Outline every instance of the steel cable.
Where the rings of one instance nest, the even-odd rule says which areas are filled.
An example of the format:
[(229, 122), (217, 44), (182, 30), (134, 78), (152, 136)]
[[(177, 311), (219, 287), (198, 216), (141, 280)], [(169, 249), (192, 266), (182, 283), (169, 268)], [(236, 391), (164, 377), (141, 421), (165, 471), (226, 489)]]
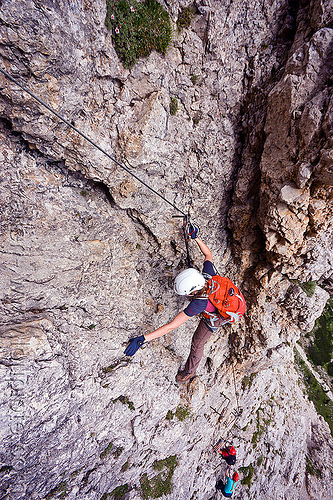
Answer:
[(132, 172), (126, 167), (114, 158), (97, 144), (68, 121), (64, 118), (52, 108), (43, 101), (8, 73), (0, 67), (0, 72), (26, 92), (43, 106), (65, 123), (80, 135), (86, 140), (109, 158), (148, 189), (158, 196), (180, 213), (184, 216), (186, 216), (186, 214), (157, 191), (142, 180), (138, 176)]

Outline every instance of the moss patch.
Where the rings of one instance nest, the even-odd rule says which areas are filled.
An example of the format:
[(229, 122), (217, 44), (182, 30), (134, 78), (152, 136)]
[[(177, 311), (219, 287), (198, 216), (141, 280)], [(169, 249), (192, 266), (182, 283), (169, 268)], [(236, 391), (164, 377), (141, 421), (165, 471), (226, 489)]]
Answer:
[(61, 482), (46, 495), (44, 499), (49, 500), (53, 498), (65, 498), (63, 497), (67, 496), (67, 482), (63, 481), (64, 482)]
[(168, 420), (172, 420), (175, 416), (178, 420), (183, 421), (192, 414), (191, 413), (190, 409), (186, 406), (183, 406), (179, 405), (174, 414), (170, 409), (167, 413), (165, 418)]
[(123, 447), (116, 447), (114, 451), (112, 453), (113, 457), (117, 459), (118, 458), (120, 457), (124, 449)]
[(115, 459), (119, 458), (122, 453), (124, 448), (122, 447), (115, 447), (114, 449), (114, 446), (112, 442), (110, 442), (100, 455), (100, 458), (103, 459), (107, 456), (111, 454)]
[(239, 469), (241, 473), (245, 476), (241, 481), (241, 484), (246, 485), (250, 487), (251, 486), (251, 482), (253, 478), (254, 473), (254, 469), (252, 464), (251, 464), (247, 467), (240, 467)]
[(168, 420), (172, 420), (174, 416), (173, 412), (170, 410), (168, 410), (168, 411), (165, 418)]
[(150, 498), (159, 498), (164, 495), (167, 495), (171, 493), (173, 488), (172, 481), (174, 470), (178, 464), (177, 455), (167, 457), (167, 458), (163, 460), (155, 461), (153, 465), (154, 470), (159, 471), (158, 474), (149, 479), (147, 474), (143, 474), (140, 478), (141, 491), (142, 499), (147, 500)]
[(322, 478), (322, 470), (321, 470), (314, 464), (313, 464), (308, 456), (306, 456), (306, 473), (310, 475), (315, 476), (319, 478)]
[(10, 472), (13, 468), (13, 466), (4, 465), (6, 466), (2, 466), (0, 469), (0, 473), (6, 474)]
[(249, 389), (252, 385), (254, 379), (256, 375), (256, 373), (252, 373), (250, 376), (245, 376), (242, 380), (241, 385), (243, 392), (245, 389)]
[(116, 500), (116, 499), (119, 500), (123, 499), (125, 495), (130, 489), (129, 485), (126, 482), (126, 484), (119, 486), (112, 491), (111, 494), (112, 498)]
[(314, 328), (310, 334), (310, 336), (313, 340), (308, 350), (308, 354), (312, 362), (316, 365), (323, 366), (328, 371), (332, 359), (333, 345), (333, 301), (329, 299), (322, 314), (316, 321)]
[(257, 462), (257, 466), (259, 467), (261, 466), (264, 459), (265, 458), (261, 455), (258, 459)]
[(122, 465), (121, 470), (122, 474), (123, 473), (127, 471), (130, 465), (129, 460), (128, 460)]
[(170, 113), (171, 115), (175, 115), (177, 113), (178, 109), (178, 102), (177, 98), (173, 97), (171, 97), (170, 100)]
[(103, 459), (110, 454), (113, 447), (113, 444), (114, 443), (110, 442), (100, 455), (100, 458)]
[(112, 401), (115, 403), (116, 401), (120, 401), (123, 404), (128, 406), (133, 412), (135, 409), (133, 402), (131, 402), (127, 396), (120, 396), (116, 399)]
[(329, 426), (333, 437), (333, 402), (329, 399), (324, 391), (321, 386), (309, 370), (297, 352), (295, 352), (295, 363), (299, 373), (304, 383), (305, 387), (305, 391), (311, 401), (313, 402), (317, 412), (325, 419)]
[(312, 297), (314, 293), (316, 285), (316, 282), (314, 281), (310, 281), (302, 283), (298, 280), (292, 279), (290, 281), (293, 283), (297, 284), (306, 294), (308, 297)]
[(260, 415), (260, 409), (261, 411), (260, 407), (256, 412), (257, 420), (256, 425), (257, 423), (257, 429), (255, 433), (253, 434), (252, 439), (252, 443), (255, 444), (259, 441), (264, 431), (264, 427), (261, 422)]
[(327, 371), (328, 375), (333, 376), (333, 362), (330, 362), (327, 366)]
[(171, 21), (168, 12), (155, 0), (146, 0), (141, 2), (136, 0), (106, 0), (107, 12), (105, 23), (107, 27), (111, 32), (112, 40), (115, 49), (118, 55), (125, 67), (130, 68), (140, 57), (148, 57), (150, 53), (154, 50), (164, 54), (171, 41), (172, 33)]
[(194, 84), (192, 85), (196, 85), (197, 84), (199, 79), (198, 75), (194, 74), (193, 73), (190, 77), (191, 81)]
[(81, 468), (76, 470), (71, 473), (70, 476), (73, 478), (78, 476), (84, 468), (84, 467)]
[(102, 372), (106, 374), (111, 372), (123, 361), (121, 360), (117, 360), (112, 364), (106, 367), (102, 368)]
[(175, 413), (175, 416), (178, 420), (183, 421), (188, 417), (191, 415), (190, 409), (188, 407), (184, 406), (178, 406)]
[(196, 13), (196, 8), (193, 3), (193, 5), (183, 8), (179, 14), (177, 21), (177, 26), (179, 33), (182, 29), (186, 28), (185, 29), (189, 27)]

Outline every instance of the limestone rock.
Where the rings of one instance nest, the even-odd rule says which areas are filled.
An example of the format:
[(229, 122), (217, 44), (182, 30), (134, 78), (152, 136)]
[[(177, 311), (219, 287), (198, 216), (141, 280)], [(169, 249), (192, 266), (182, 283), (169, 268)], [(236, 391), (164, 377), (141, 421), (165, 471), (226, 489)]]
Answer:
[[(122, 494), (124, 500), (146, 498), (143, 484), (152, 487), (157, 478), (169, 478), (172, 490), (163, 497), (170, 500), (217, 500), (216, 481), (224, 472), (224, 465), (211, 447), (220, 437), (235, 444), (242, 482), (235, 492), (234, 499), (332, 498), (332, 438), (328, 425), (303, 393), (295, 367), (293, 346), (313, 325), (325, 306), (332, 280), (332, 98), (331, 91), (332, 13), (330, 0), (301, 1), (297, 12), (291, 2), (223, 2), (200, 1), (190, 26), (175, 35), (165, 56), (154, 52), (129, 70), (120, 63), (105, 25), (106, 1), (44, 2), (2, 0), (0, 13), (1, 57), (4, 68), (122, 164), (125, 171), (48, 112), (30, 96), (0, 75), (1, 145), (0, 202), (1, 218), (0, 331), (1, 433), (0, 496), (17, 500), (66, 499), (107, 500)], [(240, 322), (211, 335), (195, 378), (181, 388), (174, 382), (177, 370), (185, 364), (197, 319), (191, 319), (177, 331), (144, 345), (132, 359), (122, 354), (129, 339), (166, 323), (185, 307), (185, 301), (172, 293), (173, 278), (185, 265), (186, 255), (179, 213), (126, 172), (127, 168), (182, 211), (190, 210), (214, 256), (218, 271), (231, 277), (246, 295), (247, 312)], [(175, 24), (180, 11), (191, 2), (174, 0), (162, 2)], [(319, 282), (310, 298), (299, 285), (312, 280)], [(189, 249), (199, 269), (202, 256), (192, 240)], [(178, 112), (170, 114), (170, 98), (177, 99)]]

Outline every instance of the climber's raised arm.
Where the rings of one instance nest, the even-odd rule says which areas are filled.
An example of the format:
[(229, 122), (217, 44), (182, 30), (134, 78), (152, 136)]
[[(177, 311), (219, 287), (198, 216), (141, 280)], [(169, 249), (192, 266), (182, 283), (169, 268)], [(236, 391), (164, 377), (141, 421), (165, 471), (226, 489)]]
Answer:
[(190, 223), (188, 227), (188, 235), (194, 240), (195, 240), (204, 256), (205, 256), (204, 262), (208, 260), (212, 262), (213, 262), (213, 259), (212, 254), (210, 250), (206, 244), (199, 238), (198, 239), (198, 234), (199, 228), (194, 225)]
[(149, 341), (162, 336), (170, 332), (178, 327), (182, 324), (186, 322), (191, 317), (187, 316), (183, 311), (178, 313), (176, 317), (170, 322), (158, 328), (152, 332), (132, 339), (124, 352), (126, 355), (131, 356), (135, 354), (145, 341)]
[(213, 257), (211, 252), (207, 245), (200, 239), (197, 237), (195, 240), (204, 256), (205, 256), (204, 262), (207, 261), (213, 262)]

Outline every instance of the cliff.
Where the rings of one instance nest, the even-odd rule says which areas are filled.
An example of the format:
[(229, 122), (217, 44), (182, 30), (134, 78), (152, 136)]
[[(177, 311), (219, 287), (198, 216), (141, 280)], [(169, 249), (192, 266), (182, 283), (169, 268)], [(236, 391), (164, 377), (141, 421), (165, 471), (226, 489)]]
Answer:
[[(152, 498), (205, 500), (222, 498), (214, 486), (226, 467), (210, 448), (220, 438), (235, 445), (241, 480), (234, 494), (234, 499), (332, 499), (332, 441), (330, 427), (307, 396), (303, 380), (310, 380), (298, 341), (303, 343), (323, 311), (332, 291), (332, 185), (332, 59), (333, 33), (331, 0), (258, 2), (202, 0), (196, 3), (189, 26), (177, 30), (177, 19), (190, 2), (170, 0), (161, 3), (169, 14), (175, 32), (165, 56), (154, 51), (128, 69), (120, 62), (105, 23), (106, 1), (2, 0), (0, 13), (1, 67), (150, 186), (198, 222), (201, 238), (211, 247), (218, 270), (240, 285), (247, 302), (247, 312), (238, 325), (224, 327), (210, 338), (195, 379), (181, 387), (174, 380), (178, 369), (186, 361), (197, 320), (193, 318), (171, 334), (151, 342), (131, 359), (122, 355), (130, 337), (148, 332), (171, 319), (186, 305), (172, 290), (174, 277), (187, 263), (179, 213), (53, 115), (9, 79), (0, 74), (1, 158), (1, 328), (0, 333), (1, 407), (0, 498), (13, 499), (135, 500)], [(328, 384), (324, 411), (332, 412), (330, 379), (314, 370), (318, 382)], [(189, 250), (199, 268), (202, 257), (193, 243)]]

